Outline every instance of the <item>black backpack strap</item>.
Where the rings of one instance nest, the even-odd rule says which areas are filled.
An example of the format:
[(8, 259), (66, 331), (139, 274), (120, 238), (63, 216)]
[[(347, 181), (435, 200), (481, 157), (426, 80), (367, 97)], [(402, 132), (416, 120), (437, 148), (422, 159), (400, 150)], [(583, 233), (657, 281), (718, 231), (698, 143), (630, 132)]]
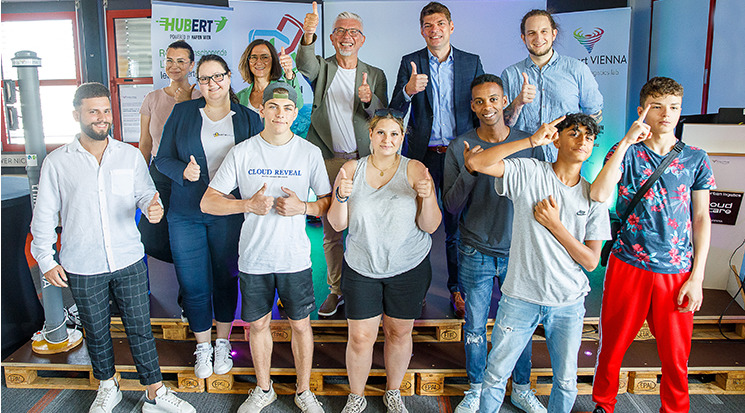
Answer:
[(626, 221), (640, 200), (653, 184), (657, 181), (664, 171), (680, 153), (685, 145), (682, 141), (678, 141), (665, 158), (641, 188), (636, 193), (634, 197), (631, 201), (625, 213), (620, 220), (622, 224)]

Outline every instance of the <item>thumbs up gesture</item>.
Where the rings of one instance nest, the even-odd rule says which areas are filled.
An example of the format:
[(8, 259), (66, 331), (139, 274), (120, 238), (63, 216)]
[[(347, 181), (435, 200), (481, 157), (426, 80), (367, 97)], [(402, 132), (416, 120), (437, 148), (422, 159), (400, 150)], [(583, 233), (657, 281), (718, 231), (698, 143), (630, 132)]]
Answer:
[(287, 54), (284, 47), (282, 47), (279, 56), (279, 61), (285, 75), (285, 79), (289, 80), (293, 79), (294, 75), (295, 75), (292, 69), (293, 67), (293, 61), (291, 56)]
[(184, 179), (189, 180), (187, 181), (195, 182), (199, 180), (201, 169), (194, 156), (192, 154), (190, 157), (190, 161), (184, 170), (183, 175)]
[(368, 103), (371, 101), (372, 95), (371, 89), (368, 83), (367, 84), (368, 74), (365, 72), (363, 72), (362, 77), (362, 84), (358, 89), (358, 93), (360, 100), (364, 103)]
[(344, 168), (342, 167), (337, 178), (338, 182), (337, 193), (338, 197), (344, 199), (348, 198), (351, 194), (353, 189), (353, 179), (347, 177), (347, 174)]
[(274, 197), (264, 195), (267, 187), (265, 182), (264, 185), (250, 198), (246, 200), (245, 211), (259, 215), (266, 215), (271, 209), (274, 204)]
[(315, 32), (319, 23), (318, 7), (316, 2), (312, 2), (312, 13), (306, 14), (303, 25), (304, 36), (304, 40), (303, 44), (308, 44), (312, 43)]
[(405, 87), (405, 92), (410, 96), (412, 96), (419, 92), (424, 91), (428, 83), (428, 76), (424, 74), (418, 74), (416, 65), (412, 60), (411, 64), (412, 72), (409, 81)]
[(536, 95), (536, 86), (529, 83), (528, 75), (524, 72), (522, 72), (523, 82), (522, 87), (520, 93), (516, 98), (517, 102), (521, 105), (525, 104), (530, 103), (535, 99)]
[(277, 198), (276, 204), (277, 214), (284, 216), (290, 216), (303, 214), (307, 211), (307, 207), (306, 203), (300, 200), (296, 193), (289, 189), (281, 186), (281, 190), (289, 196)]
[(148, 221), (152, 224), (157, 224), (162, 218), (164, 214), (164, 210), (160, 203), (158, 202), (159, 198), (159, 194), (157, 191), (154, 196), (150, 202), (147, 208), (147, 217)]
[(538, 202), (534, 208), (534, 217), (543, 226), (550, 230), (561, 224), (559, 216), (560, 207), (552, 195), (548, 198)]
[(178, 87), (175, 92), (174, 97), (177, 103), (187, 101), (192, 99), (192, 94), (194, 89), (196, 85), (196, 83), (187, 88), (184, 88)]
[(464, 160), (464, 165), (466, 169), (469, 173), (474, 173), (474, 168), (471, 161), (472, 161), (473, 156), (485, 150), (479, 145), (477, 145), (473, 148), (470, 148), (470, 144), (466, 141), (464, 141), (464, 148), (463, 152)]
[(425, 172), (423, 176), (415, 183), (415, 189), (417, 193), (417, 196), (423, 199), (433, 196), (435, 194), (433, 181), (429, 173), (428, 168), (425, 168)]

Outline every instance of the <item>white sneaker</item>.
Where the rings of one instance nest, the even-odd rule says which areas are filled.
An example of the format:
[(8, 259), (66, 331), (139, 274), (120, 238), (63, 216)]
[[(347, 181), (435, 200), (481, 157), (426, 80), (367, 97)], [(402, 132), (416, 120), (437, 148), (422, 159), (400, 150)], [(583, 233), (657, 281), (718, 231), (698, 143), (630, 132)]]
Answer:
[(458, 405), (454, 411), (454, 413), (477, 413), (479, 410), (481, 389), (479, 383), (478, 387), (471, 385), (470, 389), (464, 393), (464, 397)]
[(277, 399), (277, 395), (273, 388), (273, 382), (270, 382), (270, 389), (268, 392), (264, 392), (258, 385), (250, 392), (246, 401), (238, 408), (238, 413), (258, 413)]
[(323, 413), (324, 411), (321, 403), (317, 399), (314, 393), (313, 394), (310, 390), (306, 390), (300, 394), (296, 394), (294, 399), (296, 406), (300, 408), (303, 413)]
[(214, 348), (214, 373), (220, 375), (228, 373), (233, 368), (232, 349), (229, 340), (223, 339), (217, 339)]
[(405, 406), (402, 399), (400, 394), (400, 390), (387, 390), (383, 397), (383, 403), (387, 408), (387, 413), (409, 413)]
[(536, 389), (531, 389), (524, 391), (517, 391), (514, 386), (510, 397), (513, 405), (518, 408), (528, 413), (546, 413), (547, 409), (542, 405), (535, 395)]
[(155, 413), (159, 412), (174, 413), (196, 413), (196, 409), (192, 405), (178, 397), (174, 391), (164, 385), (162, 385), (156, 392), (156, 396), (153, 400), (147, 399), (147, 390), (145, 393), (145, 400), (142, 407), (142, 413)]
[(119, 388), (118, 384), (115, 379), (112, 379), (100, 381), (97, 395), (89, 410), (89, 413), (110, 413), (114, 408), (122, 399), (122, 393)]
[(194, 354), (196, 358), (194, 369), (195, 374), (198, 378), (203, 379), (210, 377), (213, 372), (213, 363), (212, 361), (213, 351), (211, 343), (202, 343), (197, 345)]
[(364, 411), (367, 405), (366, 400), (363, 396), (360, 396), (356, 394), (350, 393), (348, 396), (347, 402), (343, 409), (341, 413), (360, 413)]

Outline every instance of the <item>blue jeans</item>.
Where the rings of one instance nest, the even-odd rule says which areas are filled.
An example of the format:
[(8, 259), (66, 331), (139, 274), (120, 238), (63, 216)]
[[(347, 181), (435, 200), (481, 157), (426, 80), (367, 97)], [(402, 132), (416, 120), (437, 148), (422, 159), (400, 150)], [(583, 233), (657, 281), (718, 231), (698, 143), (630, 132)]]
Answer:
[(482, 386), (480, 406), (482, 412), (498, 412), (505, 396), (505, 388), (510, 374), (525, 344), (530, 338), (539, 323), (543, 323), (553, 372), (553, 384), (547, 410), (551, 412), (570, 412), (577, 395), (577, 360), (581, 341), (584, 313), (584, 299), (568, 305), (557, 307), (537, 305), (503, 295), (500, 302), (492, 335), (492, 349), (488, 357), (488, 363)]
[[(486, 325), (490, 307), (495, 280), (495, 275), (498, 280), (498, 289), (504, 282), (507, 270), (508, 257), (495, 257), (483, 254), (474, 248), (462, 243), (459, 247), (459, 289), (466, 302), (466, 309), (464, 330), (465, 336), (466, 367), (468, 379), (471, 384), (477, 384), (482, 383), (487, 361)], [(532, 338), (530, 338), (519, 358), (512, 373), (513, 382), (517, 384), (529, 384), (530, 380), (532, 348)]]
[(212, 328), (213, 310), (215, 320), (219, 322), (233, 322), (237, 305), (238, 287), (238, 241), (243, 218), (242, 214), (226, 216), (215, 216), (204, 214), (200, 216), (187, 217), (170, 213), (168, 217), (170, 243), (184, 311), (189, 321), (190, 327), (194, 332), (202, 332)]

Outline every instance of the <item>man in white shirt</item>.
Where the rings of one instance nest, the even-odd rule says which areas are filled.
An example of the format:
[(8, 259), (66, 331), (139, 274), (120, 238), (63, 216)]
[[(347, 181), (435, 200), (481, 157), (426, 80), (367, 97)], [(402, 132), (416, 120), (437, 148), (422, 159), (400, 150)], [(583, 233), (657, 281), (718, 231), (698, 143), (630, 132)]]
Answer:
[[(333, 182), (341, 167), (348, 160), (370, 155), (368, 121), (376, 110), (387, 107), (387, 85), (384, 71), (359, 60), (358, 53), (365, 41), (362, 19), (358, 14), (344, 11), (336, 17), (330, 39), (337, 53), (327, 58), (315, 55), (316, 30), (319, 23), (317, 4), (313, 2), (313, 12), (306, 15), (304, 22), (304, 35), (298, 48), (297, 61), (298, 70), (308, 79), (314, 89), (314, 100), (307, 140), (321, 149), (329, 178)], [(342, 233), (334, 230), (323, 216), (324, 250), (327, 266), (327, 281), (330, 292), (318, 312), (319, 316), (333, 316), (343, 301), (340, 285), (343, 252)]]
[[(108, 137), (112, 121), (109, 90), (100, 83), (85, 83), (75, 92), (73, 118), (80, 123), (81, 134), (72, 142), (54, 151), (45, 159), (41, 172), (38, 196), (31, 226), (32, 238), (31, 251), (46, 279), (57, 287), (69, 287), (78, 306), (81, 322), (86, 332), (86, 342), (95, 378), (101, 381), (96, 398), (89, 412), (111, 412), (122, 398), (115, 369), (113, 346), (110, 333), (110, 300), (116, 300), (121, 311), (131, 351), (141, 382), (147, 389), (142, 412), (196, 412), (194, 408), (163, 385), (155, 344), (150, 324), (149, 298), (147, 290), (147, 269), (143, 260), (144, 251), (134, 217), (138, 207), (151, 223), (156, 223), (163, 217), (163, 209), (143, 158), (137, 149)], [(60, 263), (55, 260), (52, 245), (57, 242), (56, 228), (59, 221), (62, 225)]]
[[(257, 413), (277, 399), (270, 376), (272, 346), (271, 315), (276, 290), (282, 302), (292, 330), (292, 347), (297, 376), (295, 403), (303, 412), (316, 413), (324, 411), (309, 388), (313, 351), (313, 337), (309, 315), (316, 308), (313, 287), (310, 254), (310, 241), (305, 231), (305, 215), (324, 216), (329, 206), (331, 188), (320, 149), (292, 132), (290, 127), (297, 116), (297, 94), (288, 83), (278, 82), (269, 85), (264, 91), (261, 113), (265, 121), (264, 131), (233, 147), (228, 153), (205, 193), (200, 204), (202, 211), (214, 215), (227, 215), (243, 213), (245, 218), (241, 230), (239, 246), (239, 273), (242, 301), (241, 318), (250, 324), (249, 338), (253, 363), (256, 373), (257, 385), (239, 409), (238, 413)], [(314, 202), (306, 201), (311, 188), (319, 199)], [(229, 195), (237, 187), (243, 199), (235, 199)]]

